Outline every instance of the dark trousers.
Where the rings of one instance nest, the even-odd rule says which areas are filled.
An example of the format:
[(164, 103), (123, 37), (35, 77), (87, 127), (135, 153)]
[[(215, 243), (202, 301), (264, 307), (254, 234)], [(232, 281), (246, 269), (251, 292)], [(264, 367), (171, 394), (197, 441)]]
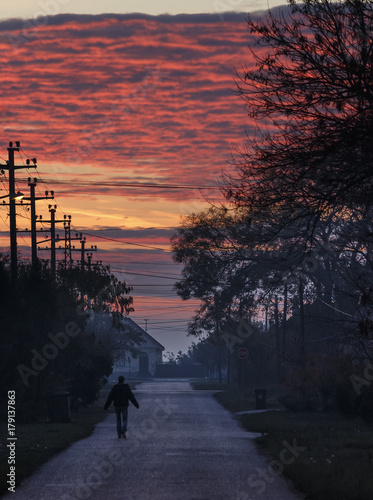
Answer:
[(120, 436), (125, 432), (127, 431), (128, 408), (128, 406), (117, 406), (119, 407), (115, 407), (116, 416), (117, 420), (117, 428), (118, 436)]

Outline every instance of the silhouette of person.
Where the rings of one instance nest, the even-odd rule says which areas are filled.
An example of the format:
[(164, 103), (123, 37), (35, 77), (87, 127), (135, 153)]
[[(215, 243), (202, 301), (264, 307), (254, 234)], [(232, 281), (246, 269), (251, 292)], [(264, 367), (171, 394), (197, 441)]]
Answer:
[(126, 438), (128, 416), (128, 412), (129, 400), (138, 410), (139, 405), (128, 384), (124, 384), (125, 376), (118, 376), (118, 383), (113, 386), (110, 392), (106, 402), (103, 409), (107, 410), (112, 402), (114, 402), (115, 411), (116, 413), (118, 438)]

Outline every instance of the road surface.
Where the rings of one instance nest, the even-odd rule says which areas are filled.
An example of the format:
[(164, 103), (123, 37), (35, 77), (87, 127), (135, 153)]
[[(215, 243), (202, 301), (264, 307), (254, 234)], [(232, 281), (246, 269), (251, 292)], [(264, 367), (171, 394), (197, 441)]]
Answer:
[(218, 404), (210, 391), (194, 391), (187, 380), (156, 380), (141, 384), (135, 393), (140, 406), (139, 411), (130, 404), (127, 440), (117, 438), (114, 413), (110, 413), (103, 422), (99, 423), (91, 436), (76, 443), (52, 459), (30, 478), (26, 480), (16, 489), (16, 493), (5, 496), (6, 500), (76, 500), (115, 500), (295, 500), (301, 498), (282, 477), (282, 461), (295, 461), (300, 452), (295, 443), (287, 443), (279, 459), (271, 462), (262, 457), (257, 451), (251, 434), (240, 428), (233, 416)]

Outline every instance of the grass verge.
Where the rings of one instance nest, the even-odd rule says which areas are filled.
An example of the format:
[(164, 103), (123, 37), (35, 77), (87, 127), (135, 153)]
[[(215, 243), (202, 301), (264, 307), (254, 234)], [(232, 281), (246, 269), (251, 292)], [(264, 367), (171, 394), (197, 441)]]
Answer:
[[(267, 411), (269, 412), (239, 415), (238, 419), (246, 430), (262, 434), (256, 440), (258, 446), (268, 457), (268, 470), (264, 471), (267, 477), (273, 477), (275, 469), (291, 479), (298, 490), (305, 493), (307, 499), (318, 500), (371, 500), (373, 488), (373, 428), (359, 419), (344, 417), (334, 412), (294, 413), (287, 411)], [(249, 403), (243, 393), (240, 398), (236, 391), (226, 391), (215, 394), (216, 399), (231, 411), (235, 412), (250, 409), (242, 406), (254, 406), (254, 397)], [(259, 483), (248, 481), (248, 492), (254, 496), (259, 493)]]
[[(112, 385), (110, 382), (100, 392), (98, 400), (88, 407), (79, 409), (71, 414), (72, 419), (71, 423), (52, 423), (47, 421), (24, 424), (16, 424), (16, 435), (17, 439), (16, 446), (16, 487), (26, 478), (35, 472), (41, 465), (45, 463), (55, 455), (68, 447), (73, 443), (92, 434), (97, 423), (101, 422), (108, 415), (102, 408)], [(1, 435), (0, 444), (1, 449), (0, 464), (0, 497), (8, 491), (7, 476), (9, 472), (7, 441), (7, 427), (5, 422), (0, 422)], [(131, 388), (134, 389), (134, 384), (131, 380)]]
[(215, 380), (201, 379), (197, 379), (190, 381), (190, 383), (195, 390), (226, 390), (227, 388), (227, 384), (223, 381), (220, 385), (219, 381)]

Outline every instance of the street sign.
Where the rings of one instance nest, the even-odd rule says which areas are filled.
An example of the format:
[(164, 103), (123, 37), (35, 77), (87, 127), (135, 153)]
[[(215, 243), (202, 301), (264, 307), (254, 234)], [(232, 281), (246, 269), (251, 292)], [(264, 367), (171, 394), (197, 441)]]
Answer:
[(242, 360), (247, 358), (249, 354), (248, 348), (242, 347), (237, 350), (237, 354), (238, 358)]

